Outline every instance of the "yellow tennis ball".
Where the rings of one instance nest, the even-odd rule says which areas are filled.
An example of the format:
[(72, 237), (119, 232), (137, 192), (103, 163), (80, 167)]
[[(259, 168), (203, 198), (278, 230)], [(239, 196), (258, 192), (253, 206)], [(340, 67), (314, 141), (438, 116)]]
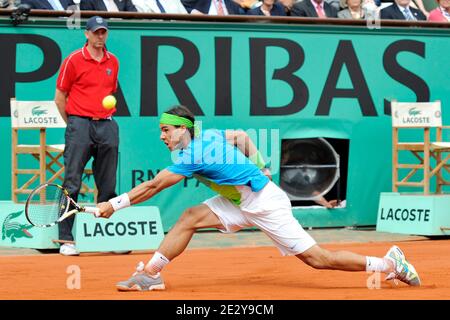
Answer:
[(102, 102), (103, 107), (107, 109), (111, 109), (115, 107), (117, 102), (115, 97), (113, 95), (109, 95), (105, 97)]

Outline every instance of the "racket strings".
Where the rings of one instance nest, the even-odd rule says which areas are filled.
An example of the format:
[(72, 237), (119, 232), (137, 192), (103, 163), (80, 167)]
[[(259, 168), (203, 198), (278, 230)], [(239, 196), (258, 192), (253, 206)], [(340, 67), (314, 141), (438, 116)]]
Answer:
[(53, 185), (49, 185), (38, 190), (30, 197), (27, 210), (28, 217), (31, 223), (38, 226), (48, 225), (57, 221), (61, 214), (67, 211), (66, 209), (69, 204), (68, 198), (63, 191), (58, 187)]

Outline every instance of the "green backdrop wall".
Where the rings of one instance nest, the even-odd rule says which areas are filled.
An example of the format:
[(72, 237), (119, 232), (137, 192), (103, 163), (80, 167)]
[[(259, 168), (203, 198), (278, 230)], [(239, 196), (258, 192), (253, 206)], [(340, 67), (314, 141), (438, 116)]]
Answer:
[[(448, 83), (450, 71), (447, 54), (450, 50), (450, 29), (384, 27), (380, 29), (369, 29), (363, 26), (348, 26), (287, 24), (160, 21), (112, 21), (107, 46), (120, 60), (117, 122), (120, 127), (120, 155), (118, 193), (126, 192), (137, 183), (151, 177), (170, 163), (170, 154), (159, 140), (158, 116), (170, 106), (180, 103), (190, 106), (195, 110), (204, 127), (278, 130), (278, 139), (268, 147), (268, 155), (272, 159), (275, 181), (279, 181), (280, 139), (322, 137), (349, 139), (349, 158), (347, 182), (347, 208), (337, 210), (294, 210), (294, 214), (304, 226), (318, 227), (372, 225), (376, 223), (379, 194), (391, 190), (391, 130), (389, 100), (416, 101), (442, 100), (444, 123), (449, 123), (450, 87)], [(67, 29), (65, 19), (35, 19), (15, 28), (4, 18), (0, 23), (0, 143), (3, 147), (0, 159), (0, 200), (11, 200), (11, 143), (9, 109), (9, 97), (15, 97), (20, 100), (53, 100), (59, 66), (64, 58), (84, 44), (83, 29)], [(183, 210), (202, 201), (214, 193), (192, 180), (186, 180), (144, 204), (159, 206), (165, 230), (171, 227)], [(58, 131), (51, 138), (63, 144), (63, 131)]]

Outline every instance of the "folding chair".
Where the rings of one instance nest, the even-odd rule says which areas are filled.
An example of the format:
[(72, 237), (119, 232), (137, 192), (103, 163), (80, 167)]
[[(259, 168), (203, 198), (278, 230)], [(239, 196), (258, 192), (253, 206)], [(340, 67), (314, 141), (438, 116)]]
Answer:
[[(60, 114), (54, 101), (19, 101), (11, 99), (12, 152), (12, 201), (19, 202), (19, 194), (30, 194), (33, 189), (32, 185), (38, 180), (39, 184), (56, 182), (56, 180), (63, 181), (64, 166), (62, 160), (65, 144), (47, 144), (47, 133), (48, 129), (65, 128), (66, 124)], [(27, 137), (29, 141), (36, 137), (30, 130), (39, 132), (39, 144), (19, 144), (19, 131), (29, 131)], [(38, 169), (30, 163), (30, 159), (23, 159), (22, 163), (26, 163), (26, 168), (19, 168), (19, 155), (24, 154), (30, 155), (39, 162)], [(94, 184), (91, 188), (87, 183), (83, 183), (79, 194), (92, 194), (96, 202), (97, 191)], [(92, 169), (88, 168), (84, 170), (84, 174), (89, 176), (92, 175)], [(24, 176), (28, 176), (23, 183), (19, 181), (19, 176)]]
[[(442, 168), (450, 173), (448, 162), (450, 158), (450, 142), (442, 142), (442, 129), (448, 129), (450, 126), (442, 126), (441, 109), (441, 101), (408, 103), (392, 101), (391, 105), (392, 109), (392, 125), (393, 171), (392, 175), (393, 183), (393, 191), (398, 193), (398, 187), (403, 186), (422, 188), (425, 195), (430, 194), (430, 181), (433, 176), (437, 176), (436, 192), (441, 194), (443, 185), (450, 185), (450, 182), (445, 179), (442, 174)], [(423, 129), (423, 141), (417, 142), (399, 142), (399, 129), (413, 129)], [(419, 161), (419, 163), (399, 163), (399, 151), (406, 151), (411, 152)], [(419, 170), (423, 170), (423, 179), (418, 182), (412, 182), (411, 179)], [(408, 173), (403, 179), (399, 180), (399, 169), (409, 169)], [(431, 141), (431, 128), (436, 128), (436, 141)], [(435, 158), (435, 163), (431, 163), (431, 158)]]
[(443, 173), (443, 168), (449, 175), (450, 171), (450, 142), (446, 141), (443, 141), (443, 130), (447, 130), (450, 129), (450, 126), (442, 126), (437, 128), (436, 137), (436, 141), (431, 144), (430, 153), (432, 157), (436, 160), (436, 165), (430, 174), (432, 176), (436, 174), (437, 177), (436, 192), (440, 194), (443, 193), (442, 186), (450, 185), (450, 181), (444, 178)]

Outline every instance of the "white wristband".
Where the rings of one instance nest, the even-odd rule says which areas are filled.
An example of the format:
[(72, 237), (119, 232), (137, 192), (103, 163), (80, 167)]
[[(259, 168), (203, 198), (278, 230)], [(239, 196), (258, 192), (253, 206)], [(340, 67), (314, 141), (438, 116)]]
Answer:
[(109, 200), (114, 210), (115, 211), (128, 207), (131, 205), (129, 197), (127, 193), (125, 193)]

